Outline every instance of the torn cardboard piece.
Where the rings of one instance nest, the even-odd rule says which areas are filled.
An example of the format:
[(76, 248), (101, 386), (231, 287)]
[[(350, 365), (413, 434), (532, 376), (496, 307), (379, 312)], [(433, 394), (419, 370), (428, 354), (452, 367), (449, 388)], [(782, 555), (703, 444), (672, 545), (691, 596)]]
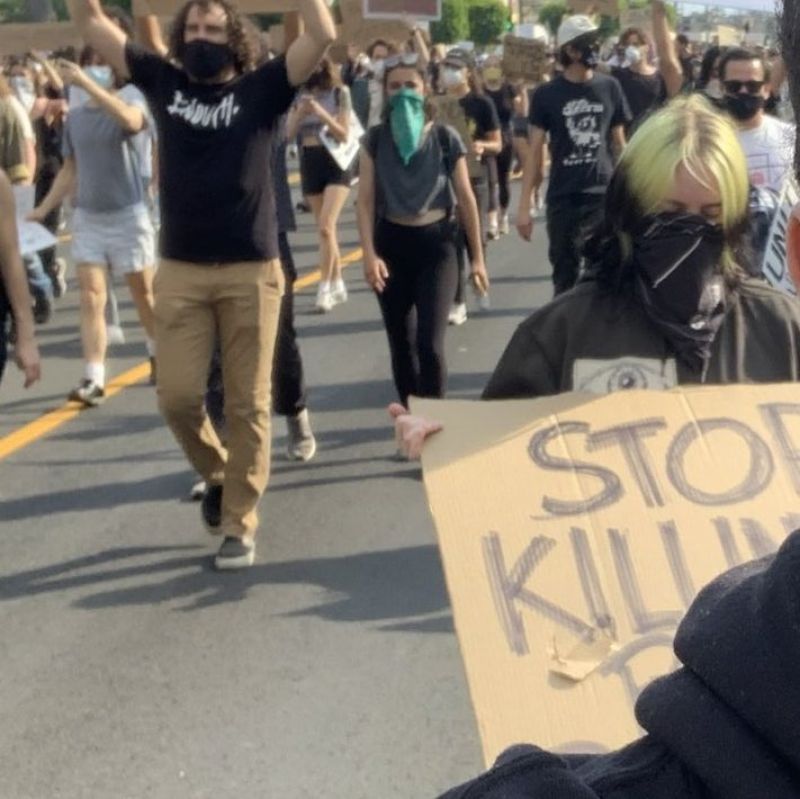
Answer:
[(609, 751), (641, 735), (632, 710), (638, 694), (650, 680), (675, 668), (672, 642), (676, 627), (698, 590), (728, 567), (773, 552), (800, 521), (800, 405), (796, 384), (683, 389), (672, 392), (623, 391), (603, 397), (570, 394), (528, 401), (480, 402), (414, 400), (412, 411), (443, 422), (444, 430), (427, 442), (423, 457), (425, 485), (437, 529), (454, 616), (487, 765), (509, 744), (526, 741), (557, 751)]

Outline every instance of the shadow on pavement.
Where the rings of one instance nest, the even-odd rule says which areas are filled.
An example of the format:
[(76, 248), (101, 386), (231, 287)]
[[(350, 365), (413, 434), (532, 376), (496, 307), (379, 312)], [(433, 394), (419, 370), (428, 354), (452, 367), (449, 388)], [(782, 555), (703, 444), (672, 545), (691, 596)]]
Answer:
[[(287, 618), (314, 616), (331, 622), (397, 622), (377, 627), (382, 631), (452, 633), (448, 599), (438, 549), (434, 544), (326, 558), (316, 558), (275, 563), (258, 563), (243, 572), (220, 574), (211, 569), (211, 556), (195, 554), (199, 546), (139, 547), (115, 548), (58, 564), (0, 578), (0, 600), (5, 601), (40, 594), (79, 589), (107, 589), (85, 594), (72, 602), (73, 606), (86, 610), (94, 610), (188, 600), (179, 610), (187, 612), (245, 600), (250, 589), (259, 586), (308, 585), (323, 589), (328, 594), (322, 601), (310, 607), (283, 614)], [(138, 577), (146, 578), (146, 583), (130, 587), (130, 581)], [(125, 581), (126, 587), (113, 588), (115, 581)], [(161, 574), (170, 576), (160, 581), (153, 581)]]

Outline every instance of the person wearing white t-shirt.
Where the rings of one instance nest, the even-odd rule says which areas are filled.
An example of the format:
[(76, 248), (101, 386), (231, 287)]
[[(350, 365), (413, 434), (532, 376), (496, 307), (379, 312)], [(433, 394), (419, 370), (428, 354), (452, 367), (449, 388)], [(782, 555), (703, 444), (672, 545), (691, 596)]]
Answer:
[(769, 95), (769, 68), (764, 60), (751, 51), (741, 48), (731, 48), (720, 62), (719, 72), (724, 92), (723, 102), (726, 109), (734, 118), (738, 129), (738, 138), (746, 156), (751, 185), (757, 188), (766, 188), (779, 193), (786, 178), (792, 172), (795, 141), (795, 126), (764, 113), (764, 107)]

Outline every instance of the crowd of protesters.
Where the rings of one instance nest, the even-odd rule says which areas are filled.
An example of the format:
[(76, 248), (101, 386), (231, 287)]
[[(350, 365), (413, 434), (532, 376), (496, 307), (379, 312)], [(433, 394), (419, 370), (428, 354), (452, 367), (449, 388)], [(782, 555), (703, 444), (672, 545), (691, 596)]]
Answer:
[[(20, 254), (13, 207), (27, 185), (36, 195), (27, 218), (56, 234), (68, 230), (79, 295), (84, 371), (68, 398), (89, 407), (103, 403), (113, 278), (124, 276), (142, 326), (161, 413), (197, 474), (202, 521), (220, 540), (214, 564), (223, 571), (254, 564), (259, 502), (270, 477), (271, 409), (287, 418), (289, 458), (308, 462), (316, 451), (293, 315), (292, 286), (297, 276), (288, 234), (296, 228), (285, 152), (297, 148), (303, 204), (316, 220), (321, 278), (314, 307), (325, 314), (347, 301), (337, 224), (354, 185), (365, 276), (383, 319), (398, 405), (391, 408), (405, 454), (415, 456), (438, 425), (404, 410), (409, 396), (447, 396), (446, 330), (468, 320), (467, 287), (472, 284), (477, 312), (489, 307), (492, 241), (511, 233), (511, 179), (521, 177), (515, 225), (522, 240), (531, 240), (543, 205), (555, 298), (520, 324), (483, 393), (486, 400), (696, 384), (796, 381), (800, 378), (800, 309), (796, 297), (768, 285), (761, 270), (775, 214), (793, 177), (795, 127), (782, 97), (785, 70), (778, 55), (737, 46), (694, 52), (685, 36), (673, 37), (662, 0), (653, 0), (651, 29), (627, 28), (609, 47), (587, 15), (565, 17), (538, 81), (507, 78), (501, 53), (432, 45), (415, 25), (404, 42), (376, 40), (363, 50), (352, 45), (343, 64), (326, 55), (337, 34), (324, 0), (299, 0), (304, 30), (280, 56), (228, 0), (189, 0), (164, 40), (153, 17), (142, 20), (136, 38), (132, 19), (93, 0), (73, 0), (71, 14), (85, 42), (81, 49), (6, 59), (0, 84), (0, 373), (9, 337), (28, 387), (41, 376), (34, 325), (47, 323), (67, 286), (65, 262), (54, 248)], [(720, 764), (678, 756), (668, 735), (599, 762), (561, 760), (535, 749), (513, 750), (492, 773), (451, 796), (522, 797), (547, 784), (548, 796), (738, 796), (705, 790)], [(796, 538), (776, 565), (743, 572), (735, 590), (745, 597), (770, 591), (759, 575), (796, 583)], [(772, 728), (751, 725), (756, 748), (773, 746)], [(735, 702), (725, 709), (741, 727), (750, 717)], [(462, 124), (446, 124), (436, 109), (455, 108)], [(669, 702), (674, 679), (654, 701)], [(596, 785), (612, 782), (615, 793), (595, 793)]]

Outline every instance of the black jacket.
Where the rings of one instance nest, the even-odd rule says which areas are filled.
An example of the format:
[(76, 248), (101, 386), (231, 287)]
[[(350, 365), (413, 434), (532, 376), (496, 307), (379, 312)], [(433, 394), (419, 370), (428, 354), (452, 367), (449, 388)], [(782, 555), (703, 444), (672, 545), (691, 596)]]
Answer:
[(683, 667), (649, 684), (636, 704), (636, 717), (648, 735), (623, 749), (609, 755), (555, 756), (532, 746), (517, 746), (504, 753), (490, 772), (475, 781), (448, 792), (442, 799), (797, 799), (800, 795), (800, 531), (788, 538), (777, 555), (741, 566), (719, 577), (699, 594), (678, 630), (674, 649)]

